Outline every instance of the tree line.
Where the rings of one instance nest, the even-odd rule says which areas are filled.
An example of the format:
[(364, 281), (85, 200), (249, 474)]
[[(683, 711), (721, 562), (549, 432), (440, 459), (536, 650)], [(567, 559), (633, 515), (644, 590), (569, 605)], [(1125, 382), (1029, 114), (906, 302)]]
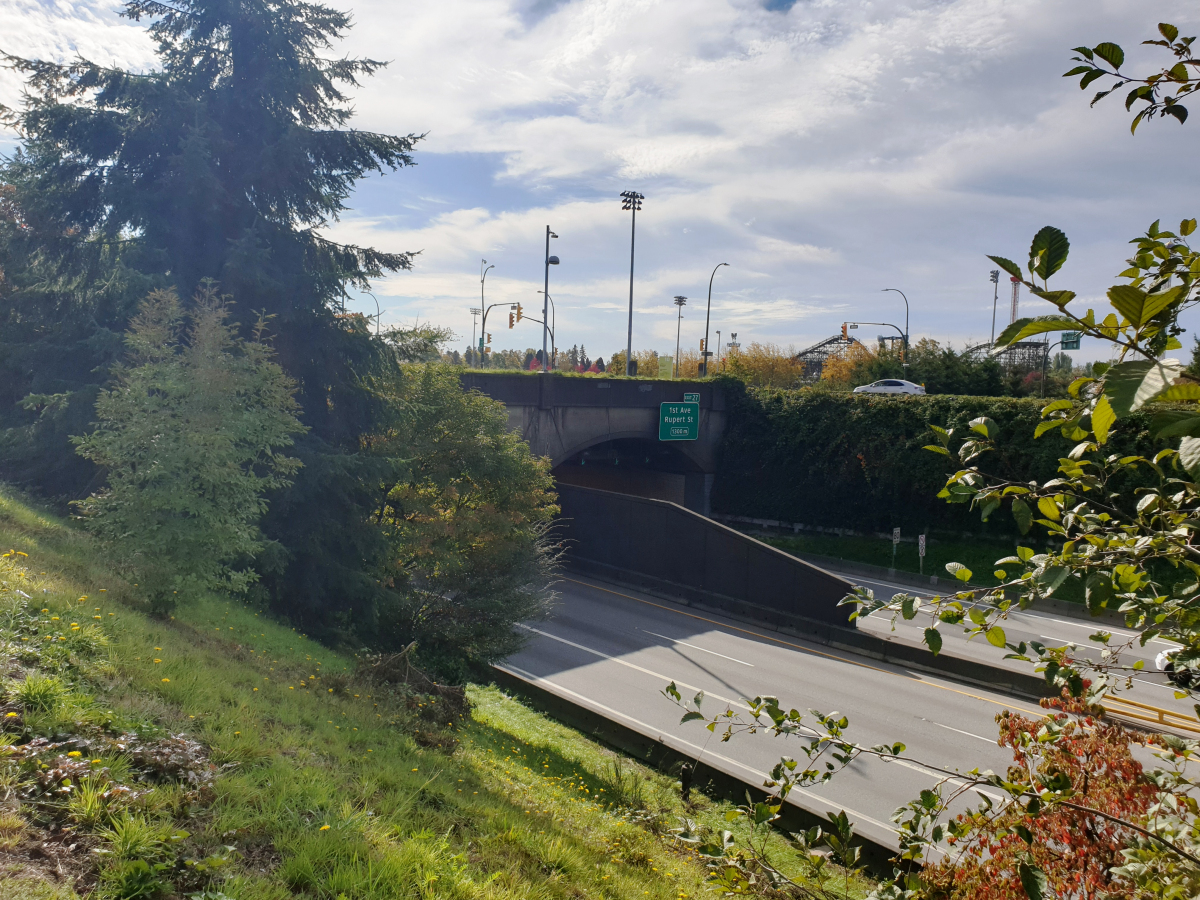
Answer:
[(152, 606), (160, 610), (192, 590), (219, 587), (248, 594), (314, 636), (385, 649), (418, 641), (420, 658), (454, 678), (513, 649), (512, 622), (545, 609), (553, 553), (546, 527), (555, 509), (549, 474), (503, 431), (503, 409), (481, 397), (464, 395), (453, 372), (438, 367), (443, 331), (416, 328), (375, 335), (362, 317), (344, 313), (346, 292), (414, 265), (414, 253), (333, 242), (322, 231), (343, 209), (357, 179), (410, 166), (421, 135), (380, 135), (351, 127), (350, 91), (385, 64), (329, 54), (351, 24), (349, 14), (308, 2), (225, 4), (204, 0), (130, 0), (123, 15), (147, 23), (159, 60), (151, 72), (133, 72), (80, 59), (63, 65), (5, 55), (4, 64), (25, 78), (24, 104), (1, 112), (20, 143), (0, 167), (0, 477), (75, 507), (118, 550)]

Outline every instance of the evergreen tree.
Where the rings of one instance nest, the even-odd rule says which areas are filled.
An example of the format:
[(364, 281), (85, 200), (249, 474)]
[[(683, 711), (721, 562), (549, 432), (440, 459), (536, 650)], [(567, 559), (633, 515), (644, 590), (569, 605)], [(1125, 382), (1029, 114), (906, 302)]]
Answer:
[(192, 592), (219, 589), (242, 594), (258, 577), (247, 565), (264, 546), (257, 524), (266, 508), (265, 491), (287, 485), (300, 463), (280, 453), (303, 428), (295, 415), (294, 384), (274, 361), (271, 349), (262, 342), (261, 322), (253, 341), (242, 341), (227, 321), (229, 308), (210, 282), (199, 290), (186, 334), (181, 304), (172, 290), (153, 291), (142, 305), (125, 339), (129, 364), (117, 370), (114, 387), (101, 393), (95, 408), (100, 422), (91, 433), (73, 438), (81, 454), (105, 469), (108, 485), (78, 505), (90, 525), (132, 571), (151, 607), (161, 612)]
[[(390, 136), (350, 129), (347, 90), (383, 65), (377, 62), (324, 56), (351, 24), (348, 15), (320, 4), (288, 0), (131, 0), (124, 15), (146, 21), (158, 45), (159, 69), (141, 75), (80, 59), (66, 66), (6, 56), (6, 64), (27, 76), (24, 107), (5, 111), (5, 122), (20, 134), (20, 148), (0, 166), (6, 206), (0, 212), (0, 259), (5, 260), (0, 299), (2, 403), (36, 394), (24, 408), (0, 409), (0, 475), (20, 477), (50, 494), (81, 494), (88, 472), (62, 479), (69, 451), (65, 436), (81, 429), (53, 424), (61, 410), (87, 410), (120, 346), (119, 336), (148, 288), (173, 287), (184, 297), (204, 278), (213, 278), (238, 298), (237, 315), (268, 314), (280, 363), (296, 382), (309, 433), (296, 443), (305, 468), (265, 525), (286, 546), (267, 573), (277, 596), (304, 596), (312, 604), (365, 602), (383, 546), (365, 519), (374, 502), (375, 462), (358, 454), (360, 438), (380, 415), (378, 398), (361, 386), (361, 377), (391, 364), (393, 358), (359, 318), (338, 315), (348, 289), (411, 265), (412, 255), (331, 242), (319, 230), (338, 217), (356, 181), (367, 173), (409, 165), (418, 135)], [(306, 582), (307, 566), (326, 564), (348, 576), (330, 591)], [(34, 431), (41, 427), (44, 459), (57, 453), (58, 463), (31, 464)]]

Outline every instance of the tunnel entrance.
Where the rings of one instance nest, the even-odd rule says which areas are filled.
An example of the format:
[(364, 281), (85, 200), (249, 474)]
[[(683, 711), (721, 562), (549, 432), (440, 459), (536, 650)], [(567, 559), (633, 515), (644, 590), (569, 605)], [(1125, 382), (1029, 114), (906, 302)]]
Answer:
[(674, 445), (638, 438), (622, 438), (599, 443), (577, 453), (554, 468), (551, 473), (561, 483), (674, 502), (686, 508), (707, 514), (708, 500), (712, 478)]

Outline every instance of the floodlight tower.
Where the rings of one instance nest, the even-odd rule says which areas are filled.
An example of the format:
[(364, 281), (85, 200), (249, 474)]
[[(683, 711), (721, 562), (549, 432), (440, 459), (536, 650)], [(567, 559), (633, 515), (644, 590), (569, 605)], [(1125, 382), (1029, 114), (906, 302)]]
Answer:
[(674, 296), (674, 302), (677, 307), (677, 344), (675, 358), (674, 376), (677, 380), (679, 376), (679, 360), (681, 319), (682, 309), (686, 303), (687, 299), (685, 296)]
[(1012, 287), (1011, 310), (1010, 324), (1015, 323), (1018, 317), (1019, 303), (1019, 294), (1021, 282), (1019, 278), (1015, 276), (1011, 278)]
[(634, 257), (636, 226), (636, 212), (640, 210), (644, 195), (634, 191), (626, 191), (621, 193), (623, 210), (631, 211), (631, 258), (629, 303), (626, 362), (626, 376), (633, 375), (632, 342), (632, 324), (634, 273)]

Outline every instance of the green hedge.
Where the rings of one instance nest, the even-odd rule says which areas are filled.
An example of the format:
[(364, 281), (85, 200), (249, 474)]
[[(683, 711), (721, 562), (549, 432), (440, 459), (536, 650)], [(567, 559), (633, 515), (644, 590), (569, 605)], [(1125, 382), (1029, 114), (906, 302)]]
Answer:
[[(712, 506), (716, 512), (883, 533), (899, 525), (907, 536), (930, 529), (1002, 535), (1017, 534), (1008, 511), (995, 514), (987, 524), (965, 506), (948, 504), (936, 496), (957, 462), (921, 448), (934, 440), (929, 424), (964, 430), (973, 417), (988, 416), (999, 425), (1001, 450), (981, 457), (983, 470), (1015, 480), (1050, 479), (1072, 445), (1055, 430), (1035, 441), (1033, 435), (1044, 400), (948, 395), (912, 396), (832, 393), (807, 389), (752, 388), (724, 378), (728, 416), (721, 457), (713, 489)], [(1112, 440), (1111, 452), (1151, 454), (1157, 449), (1146, 431), (1147, 417), (1134, 415), (1122, 422)]]

